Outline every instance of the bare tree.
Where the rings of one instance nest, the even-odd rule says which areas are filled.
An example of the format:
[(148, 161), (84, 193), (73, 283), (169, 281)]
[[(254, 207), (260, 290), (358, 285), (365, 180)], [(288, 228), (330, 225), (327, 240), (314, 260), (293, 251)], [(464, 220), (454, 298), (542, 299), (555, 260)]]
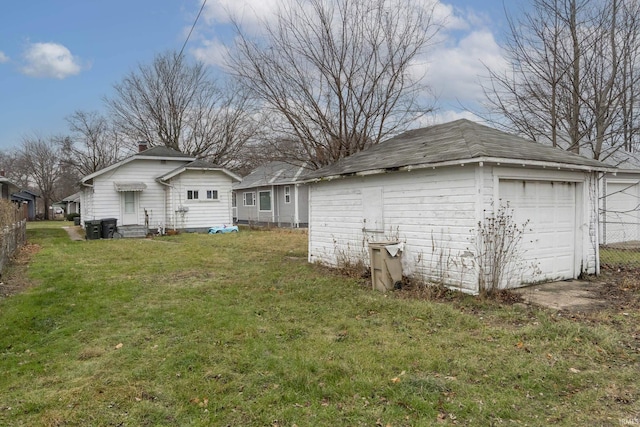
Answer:
[(48, 208), (52, 203), (60, 198), (58, 192), (57, 184), (62, 172), (60, 161), (59, 147), (54, 137), (46, 139), (40, 136), (35, 135), (26, 137), (23, 139), (21, 151), (21, 158), (23, 166), (31, 181), (39, 191), (45, 207), (44, 211), (45, 219), (50, 219), (50, 213)]
[(174, 52), (167, 52), (156, 56), (151, 64), (142, 64), (134, 71), (128, 74), (121, 82), (114, 85), (115, 97), (104, 99), (114, 119), (115, 128), (132, 140), (146, 140), (150, 146), (163, 145), (185, 153), (225, 165), (232, 160), (235, 153), (257, 128), (253, 121), (249, 98), (236, 88), (216, 85), (202, 62), (189, 62), (184, 56)]
[(233, 73), (263, 102), (272, 134), (270, 139), (283, 160), (297, 162), (308, 161), (313, 167), (321, 167), (361, 150), (404, 128), (419, 116), (432, 110), (417, 102), (423, 89), (411, 73), (414, 62), (439, 29), (434, 20), (433, 10), (425, 7), (425, 2), (385, 0), (349, 0), (337, 2), (329, 0), (297, 0), (290, 3), (281, 3), (275, 21), (262, 21), (264, 36), (251, 37), (236, 20), (237, 42), (229, 66)]
[(30, 179), (24, 164), (21, 151), (17, 149), (12, 149), (8, 151), (0, 152), (0, 170), (5, 171), (5, 176), (22, 189), (28, 189), (30, 186)]
[(97, 112), (76, 111), (66, 119), (69, 126), (70, 136), (62, 138), (60, 142), (62, 160), (66, 167), (73, 169), (81, 177), (87, 175), (104, 168), (122, 159), (126, 152), (123, 138), (115, 132), (110, 123), (104, 116)]
[(501, 122), (510, 130), (524, 134), (535, 140), (550, 138), (553, 145), (602, 160), (619, 148), (630, 149), (637, 134), (637, 125), (634, 121), (639, 90), (637, 69), (640, 52), (638, 45), (640, 5), (636, 0), (533, 0), (532, 7), (517, 19), (509, 16), (510, 30), (503, 50), (511, 64), (511, 70), (505, 74), (489, 69), (491, 78), (485, 89), (490, 110), (507, 121)]

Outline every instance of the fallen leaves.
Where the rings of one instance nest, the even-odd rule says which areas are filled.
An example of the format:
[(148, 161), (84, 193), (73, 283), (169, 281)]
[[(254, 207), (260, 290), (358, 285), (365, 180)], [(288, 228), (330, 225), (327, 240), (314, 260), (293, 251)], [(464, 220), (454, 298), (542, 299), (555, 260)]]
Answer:
[(402, 371), (399, 375), (395, 377), (390, 380), (392, 383), (396, 384), (401, 382), (401, 378), (400, 377), (404, 376), (406, 373), (406, 371)]
[(191, 399), (190, 398), (190, 403), (197, 405), (198, 407), (205, 408), (208, 406), (209, 400), (207, 397), (199, 398), (200, 397), (195, 397)]

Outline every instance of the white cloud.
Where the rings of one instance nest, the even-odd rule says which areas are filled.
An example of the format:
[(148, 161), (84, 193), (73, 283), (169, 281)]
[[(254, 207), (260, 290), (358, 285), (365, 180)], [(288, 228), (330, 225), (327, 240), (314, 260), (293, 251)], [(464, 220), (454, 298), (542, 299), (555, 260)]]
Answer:
[(240, 21), (244, 27), (251, 28), (259, 25), (264, 20), (268, 21), (274, 18), (279, 6), (283, 4), (287, 0), (216, 0), (208, 2), (203, 12), (203, 16), (208, 24), (225, 24), (230, 23), (232, 19), (236, 19)]
[(0, 63), (5, 63), (9, 61), (9, 58), (4, 52), (0, 51)]
[(24, 74), (33, 77), (53, 78), (62, 79), (70, 76), (79, 74), (82, 69), (79, 59), (73, 56), (69, 50), (65, 46), (55, 43), (32, 43), (27, 48), (23, 54), (24, 64), (21, 69)]
[(497, 72), (506, 68), (506, 62), (501, 54), (500, 48), (494, 38), (492, 33), (486, 30), (477, 30), (469, 32), (456, 43), (453, 39), (449, 44), (438, 46), (427, 55), (425, 63), (415, 67), (415, 76), (426, 75), (426, 82), (437, 97), (443, 102), (450, 102), (463, 99), (478, 100), (484, 97), (480, 83), (481, 79), (488, 77), (487, 67)]
[(217, 39), (213, 39), (211, 40), (203, 40), (199, 46), (191, 50), (194, 57), (198, 60), (206, 64), (224, 68), (227, 59), (229, 55), (228, 48), (226, 45)]

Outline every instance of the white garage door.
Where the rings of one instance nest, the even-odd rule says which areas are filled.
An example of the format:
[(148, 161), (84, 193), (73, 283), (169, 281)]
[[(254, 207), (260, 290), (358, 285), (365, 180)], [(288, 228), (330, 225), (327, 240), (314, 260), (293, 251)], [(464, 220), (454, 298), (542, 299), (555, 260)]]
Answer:
[(525, 251), (524, 258), (527, 265), (533, 263), (538, 265), (539, 272), (534, 275), (531, 269), (527, 269), (523, 278), (524, 282), (544, 280), (561, 280), (575, 277), (576, 190), (576, 184), (568, 182), (544, 181), (500, 180), (499, 185), (499, 191), (501, 203), (509, 202), (509, 206), (513, 209), (513, 218), (519, 226), (529, 220), (521, 247)]
[(602, 225), (604, 231), (603, 240), (603, 244), (608, 244), (640, 240), (640, 184), (635, 182), (625, 183), (617, 183), (607, 182), (606, 191), (604, 223)]

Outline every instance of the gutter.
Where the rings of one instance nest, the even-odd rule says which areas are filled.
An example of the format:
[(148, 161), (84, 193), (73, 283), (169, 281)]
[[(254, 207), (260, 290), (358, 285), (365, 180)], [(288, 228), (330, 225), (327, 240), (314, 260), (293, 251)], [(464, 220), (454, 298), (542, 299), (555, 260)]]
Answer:
[(470, 159), (449, 161), (434, 163), (430, 163), (373, 169), (354, 172), (349, 172), (310, 178), (300, 181), (302, 183), (309, 183), (332, 180), (352, 176), (366, 176), (399, 171), (409, 171), (429, 168), (433, 169), (452, 166), (464, 166), (468, 164), (478, 164), (483, 167), (485, 163), (501, 166), (515, 166), (574, 171), (594, 172), (610, 172), (615, 173), (618, 169), (609, 165), (598, 166), (542, 161), (522, 160), (506, 158), (484, 157)]

